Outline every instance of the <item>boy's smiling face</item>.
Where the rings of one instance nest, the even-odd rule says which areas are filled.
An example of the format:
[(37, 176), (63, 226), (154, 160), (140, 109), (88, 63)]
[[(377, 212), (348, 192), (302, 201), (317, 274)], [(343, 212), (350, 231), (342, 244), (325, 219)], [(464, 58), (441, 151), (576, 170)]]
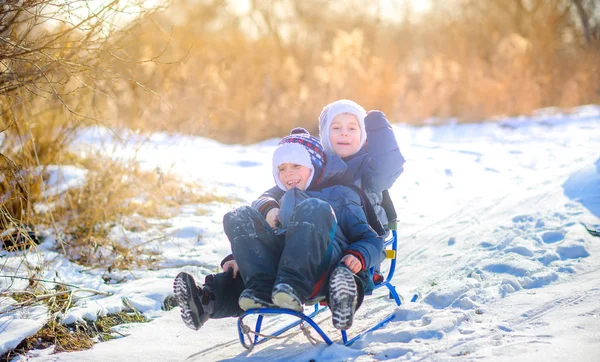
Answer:
[(346, 157), (352, 155), (358, 151), (360, 147), (361, 135), (361, 129), (357, 119), (353, 114), (344, 113), (336, 116), (332, 121), (329, 130), (329, 138), (334, 152), (341, 157)]
[(278, 175), (279, 179), (286, 189), (287, 190), (296, 187), (300, 190), (305, 191), (307, 186), (307, 182), (312, 171), (311, 169), (305, 166), (300, 165), (291, 163), (285, 163), (278, 166)]

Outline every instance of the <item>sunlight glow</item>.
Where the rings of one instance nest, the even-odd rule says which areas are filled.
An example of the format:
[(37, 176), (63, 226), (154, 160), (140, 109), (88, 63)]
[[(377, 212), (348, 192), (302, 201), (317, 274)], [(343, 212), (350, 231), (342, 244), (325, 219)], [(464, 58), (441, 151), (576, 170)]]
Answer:
[(431, 10), (432, 5), (430, 0), (379, 0), (381, 5), (381, 16), (384, 20), (388, 20), (393, 21), (402, 18), (406, 10), (410, 9), (413, 15), (419, 15)]

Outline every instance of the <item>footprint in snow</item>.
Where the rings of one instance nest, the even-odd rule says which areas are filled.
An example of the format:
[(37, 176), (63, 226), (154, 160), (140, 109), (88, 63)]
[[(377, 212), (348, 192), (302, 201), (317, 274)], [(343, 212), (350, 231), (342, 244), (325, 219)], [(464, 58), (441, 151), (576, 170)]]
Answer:
[(559, 231), (550, 231), (544, 232), (541, 236), (544, 243), (549, 244), (558, 242), (564, 240), (564, 238), (565, 232), (561, 230)]

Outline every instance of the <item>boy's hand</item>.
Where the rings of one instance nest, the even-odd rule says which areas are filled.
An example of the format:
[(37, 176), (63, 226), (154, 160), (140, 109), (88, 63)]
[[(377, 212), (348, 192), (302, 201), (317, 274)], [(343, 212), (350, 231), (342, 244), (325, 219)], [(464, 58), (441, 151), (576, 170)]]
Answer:
[(231, 268), (233, 268), (233, 278), (236, 278), (239, 270), (237, 262), (235, 260), (231, 260), (226, 262), (223, 264), (223, 271), (226, 272)]
[(359, 259), (352, 255), (345, 255), (341, 260), (341, 262), (347, 266), (352, 272), (356, 274), (357, 273), (362, 269), (362, 264)]
[(271, 228), (275, 228), (279, 222), (279, 218), (278, 217), (280, 209), (278, 208), (274, 208), (270, 210), (269, 211), (266, 216), (266, 220), (269, 225)]

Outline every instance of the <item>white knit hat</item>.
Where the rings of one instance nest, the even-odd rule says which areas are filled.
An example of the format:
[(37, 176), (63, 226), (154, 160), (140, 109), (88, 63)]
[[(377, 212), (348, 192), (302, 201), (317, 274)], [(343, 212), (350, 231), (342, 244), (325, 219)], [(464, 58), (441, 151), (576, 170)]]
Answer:
[(319, 134), (323, 147), (326, 152), (335, 153), (332, 146), (329, 135), (329, 130), (333, 119), (338, 115), (346, 113), (353, 115), (357, 118), (361, 132), (359, 150), (363, 146), (366, 140), (366, 133), (364, 119), (366, 116), (366, 112), (364, 108), (355, 102), (350, 100), (342, 99), (331, 103), (324, 107), (319, 117)]

